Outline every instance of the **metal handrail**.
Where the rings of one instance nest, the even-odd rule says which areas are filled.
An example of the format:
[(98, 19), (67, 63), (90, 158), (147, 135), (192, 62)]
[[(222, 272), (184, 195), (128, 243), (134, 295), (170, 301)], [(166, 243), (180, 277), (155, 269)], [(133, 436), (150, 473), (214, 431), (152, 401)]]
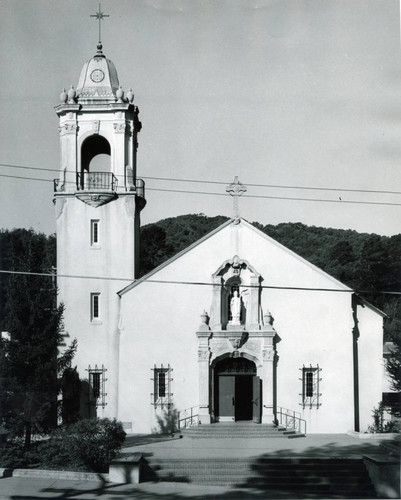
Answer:
[(278, 421), (279, 425), (284, 426), (286, 429), (301, 433), (306, 434), (306, 420), (301, 418), (296, 415), (298, 412), (279, 407), (278, 406), (277, 413), (277, 417), (280, 417)]
[(199, 406), (195, 406), (190, 408), (185, 409), (178, 412), (178, 426), (179, 430), (185, 429), (189, 427), (197, 426), (199, 423)]
[(291, 414), (299, 418), (301, 418), (301, 413), (297, 411), (292, 410), (282, 407), (277, 407), (277, 411), (283, 413)]

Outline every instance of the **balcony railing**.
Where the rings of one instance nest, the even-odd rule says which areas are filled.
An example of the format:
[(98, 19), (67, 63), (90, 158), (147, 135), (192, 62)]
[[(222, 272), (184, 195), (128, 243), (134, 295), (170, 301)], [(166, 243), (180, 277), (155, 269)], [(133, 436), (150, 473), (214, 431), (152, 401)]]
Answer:
[(112, 173), (108, 172), (89, 172), (85, 171), (81, 173), (77, 173), (77, 186), (78, 190), (96, 191), (100, 190), (111, 191), (115, 191), (117, 186), (117, 179)]

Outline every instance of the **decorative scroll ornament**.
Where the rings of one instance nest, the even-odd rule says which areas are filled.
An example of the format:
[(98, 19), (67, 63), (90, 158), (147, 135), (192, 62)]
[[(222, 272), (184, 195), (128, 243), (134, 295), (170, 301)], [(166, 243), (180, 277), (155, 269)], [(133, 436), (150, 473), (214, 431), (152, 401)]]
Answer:
[(126, 124), (124, 123), (114, 123), (113, 125), (116, 133), (125, 133), (126, 129)]
[(64, 127), (65, 133), (70, 134), (74, 134), (77, 132), (78, 128), (76, 123), (71, 123), (69, 124), (64, 124)]
[(208, 349), (199, 349), (198, 352), (198, 360), (201, 361), (208, 361), (209, 357), (210, 354)]
[(274, 359), (274, 350), (270, 349), (268, 350), (263, 350), (263, 360), (266, 361), (273, 361)]

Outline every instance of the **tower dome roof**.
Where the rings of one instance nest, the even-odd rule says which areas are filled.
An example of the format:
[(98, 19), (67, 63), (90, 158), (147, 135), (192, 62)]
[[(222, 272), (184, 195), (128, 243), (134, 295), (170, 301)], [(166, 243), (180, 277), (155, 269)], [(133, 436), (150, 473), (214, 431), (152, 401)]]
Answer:
[(87, 99), (94, 100), (115, 100), (117, 91), (119, 87), (119, 82), (116, 69), (112, 61), (106, 58), (102, 51), (102, 46), (99, 42), (97, 53), (88, 61), (83, 66), (76, 91), (78, 101)]

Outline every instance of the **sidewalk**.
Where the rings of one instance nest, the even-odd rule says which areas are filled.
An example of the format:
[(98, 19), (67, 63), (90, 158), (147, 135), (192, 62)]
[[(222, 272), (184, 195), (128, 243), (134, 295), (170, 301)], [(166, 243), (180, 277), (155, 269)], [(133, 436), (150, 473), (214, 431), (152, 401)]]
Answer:
[(234, 458), (246, 458), (272, 455), (283, 458), (300, 456), (307, 457), (325, 457), (360, 458), (364, 455), (386, 455), (385, 451), (380, 445), (383, 439), (362, 439), (346, 434), (310, 434), (305, 437), (293, 439), (273, 438), (252, 439), (248, 438), (227, 439), (223, 438), (213, 439), (193, 439), (186, 437), (182, 439), (176, 438), (156, 443), (136, 445), (130, 445), (130, 441), (134, 441), (136, 436), (127, 436), (125, 445), (122, 450), (124, 454), (136, 452), (142, 452), (145, 456), (155, 456), (159, 458), (223, 458), (227, 457)]
[(192, 485), (181, 483), (143, 483), (138, 485), (128, 484), (120, 485), (116, 484), (88, 481), (77, 481), (46, 479), (20, 478), (1, 478), (0, 483), (0, 500), (68, 499), (89, 500), (93, 499), (112, 500), (139, 499), (143, 500), (152, 499), (180, 499), (191, 498), (196, 500), (207, 499), (242, 499), (266, 499), (266, 492), (246, 491), (234, 490), (230, 488), (214, 486)]

